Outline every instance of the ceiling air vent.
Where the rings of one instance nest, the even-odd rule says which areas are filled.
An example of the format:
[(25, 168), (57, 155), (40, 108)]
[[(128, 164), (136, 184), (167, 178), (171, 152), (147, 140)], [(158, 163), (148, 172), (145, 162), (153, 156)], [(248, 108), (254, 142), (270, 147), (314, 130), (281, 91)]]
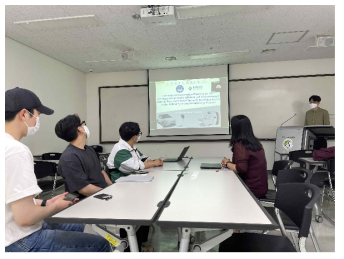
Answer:
[(165, 60), (168, 61), (173, 61), (177, 60), (177, 58), (173, 56), (171, 57), (165, 57)]
[(277, 50), (275, 49), (266, 49), (262, 51), (261, 54), (271, 54), (275, 52)]

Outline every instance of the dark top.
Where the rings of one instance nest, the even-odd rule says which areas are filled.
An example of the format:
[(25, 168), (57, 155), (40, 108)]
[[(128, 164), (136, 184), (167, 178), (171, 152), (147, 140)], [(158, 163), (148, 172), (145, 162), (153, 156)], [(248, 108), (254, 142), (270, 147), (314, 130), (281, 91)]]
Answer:
[(234, 144), (234, 149), (232, 162), (236, 165), (236, 169), (239, 175), (247, 186), (252, 192), (256, 197), (263, 197), (267, 193), (268, 189), (267, 166), (264, 149), (254, 152), (245, 148), (241, 141)]
[(58, 174), (64, 178), (66, 182), (66, 191), (69, 191), (70, 193), (74, 193), (90, 184), (92, 184), (98, 187), (103, 188), (108, 186), (103, 175), (99, 160), (93, 148), (85, 145), (85, 150), (81, 149), (69, 144), (62, 154), (58, 166)]

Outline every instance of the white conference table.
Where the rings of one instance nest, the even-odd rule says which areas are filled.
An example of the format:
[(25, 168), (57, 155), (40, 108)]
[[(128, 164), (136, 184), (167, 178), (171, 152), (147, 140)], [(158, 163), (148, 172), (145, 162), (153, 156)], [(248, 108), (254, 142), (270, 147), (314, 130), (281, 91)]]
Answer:
[[(128, 234), (128, 239), (131, 251), (138, 251), (135, 230), (135, 226), (152, 224), (154, 222), (162, 226), (182, 228), (182, 235), (180, 251), (187, 251), (191, 230), (198, 231), (216, 229), (227, 229), (225, 232), (198, 247), (205, 252), (231, 235), (234, 229), (267, 230), (279, 228), (277, 224), (254, 197), (241, 180), (234, 172), (214, 169), (200, 170), (200, 163), (216, 163), (221, 162), (222, 158), (196, 158), (191, 160), (187, 169), (181, 174), (189, 159), (185, 159), (176, 163), (169, 163), (162, 172), (162, 167), (156, 167), (159, 171), (150, 172), (147, 174), (155, 177), (150, 183), (116, 183), (56, 214), (46, 220), (50, 222), (63, 223), (78, 223), (112, 225), (124, 227)], [(101, 193), (109, 194), (114, 197), (107, 201), (92, 197)], [(163, 209), (158, 204), (169, 205)], [(172, 169), (168, 172), (166, 168)]]
[[(82, 223), (91, 224), (114, 225), (127, 226), (123, 229), (127, 230), (130, 248), (133, 252), (138, 251), (136, 236), (135, 226), (146, 225), (150, 225), (154, 222), (156, 217), (161, 209), (158, 204), (164, 202), (169, 193), (179, 178), (178, 175), (181, 172), (163, 172), (151, 172), (147, 174), (155, 177), (151, 182), (127, 182), (115, 183), (90, 196), (66, 209), (46, 219), (48, 222), (59, 223)], [(102, 200), (92, 197), (103, 193), (111, 195), (113, 198), (109, 200)]]
[(170, 205), (162, 211), (162, 214), (156, 222), (158, 226), (181, 228), (180, 252), (187, 251), (191, 233), (193, 232), (218, 229), (222, 230), (227, 228), (227, 231), (200, 245), (194, 246), (195, 251), (207, 251), (227, 238), (231, 236), (233, 229), (260, 230), (268, 230), (277, 229), (278, 225), (244, 184), (237, 174), (232, 171), (202, 170), (198, 170), (187, 174), (181, 177), (169, 200)]

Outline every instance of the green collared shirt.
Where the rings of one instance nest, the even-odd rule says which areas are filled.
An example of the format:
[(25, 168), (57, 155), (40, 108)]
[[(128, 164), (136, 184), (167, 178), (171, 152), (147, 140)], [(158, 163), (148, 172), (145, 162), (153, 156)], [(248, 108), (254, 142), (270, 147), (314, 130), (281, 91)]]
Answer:
[(330, 125), (329, 115), (328, 111), (319, 107), (316, 111), (312, 110), (307, 111), (305, 119), (305, 126), (312, 125)]

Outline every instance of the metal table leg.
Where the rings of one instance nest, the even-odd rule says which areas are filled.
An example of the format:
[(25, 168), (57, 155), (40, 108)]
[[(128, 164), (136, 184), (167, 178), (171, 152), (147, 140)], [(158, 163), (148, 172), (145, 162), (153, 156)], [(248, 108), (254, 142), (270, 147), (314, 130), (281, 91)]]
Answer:
[(129, 244), (131, 252), (139, 252), (138, 244), (136, 234), (136, 230), (134, 226), (130, 225), (127, 225), (125, 229), (127, 233)]
[(182, 228), (182, 234), (180, 244), (179, 252), (187, 252), (188, 250), (190, 238), (191, 233), (191, 229), (189, 228)]

